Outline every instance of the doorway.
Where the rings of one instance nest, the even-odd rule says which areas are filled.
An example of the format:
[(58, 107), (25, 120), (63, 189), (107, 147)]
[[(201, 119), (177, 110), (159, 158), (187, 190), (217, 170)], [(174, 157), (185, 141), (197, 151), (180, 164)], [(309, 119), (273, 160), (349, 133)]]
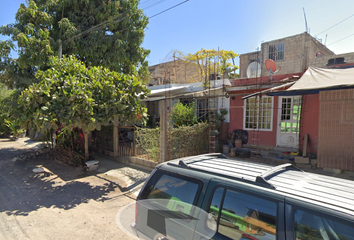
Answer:
[(302, 96), (290, 96), (286, 97), (279, 97), (278, 114), (277, 142), (277, 146), (284, 147), (298, 148), (299, 144), (300, 116), (301, 118), (301, 106)]

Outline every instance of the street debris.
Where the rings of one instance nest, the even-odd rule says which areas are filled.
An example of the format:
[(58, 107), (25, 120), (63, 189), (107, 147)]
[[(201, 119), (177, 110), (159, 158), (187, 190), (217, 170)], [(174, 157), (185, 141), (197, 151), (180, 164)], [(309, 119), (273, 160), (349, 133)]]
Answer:
[(46, 172), (45, 171), (43, 168), (39, 167), (38, 168), (34, 168), (33, 171), (33, 172), (38, 173)]

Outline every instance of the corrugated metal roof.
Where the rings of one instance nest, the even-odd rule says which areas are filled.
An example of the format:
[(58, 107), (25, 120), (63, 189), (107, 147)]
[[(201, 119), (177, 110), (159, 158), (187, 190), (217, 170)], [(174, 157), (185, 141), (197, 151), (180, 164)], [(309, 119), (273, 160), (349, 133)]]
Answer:
[(232, 159), (228, 159), (221, 155), (211, 154), (213, 155), (202, 155), (175, 160), (168, 162), (168, 164), (187, 168), (192, 170), (201, 171), (228, 177), (236, 178), (249, 181), (254, 183), (259, 182), (257, 178), (262, 177), (276, 191), (290, 195), (309, 199), (339, 207), (352, 211), (354, 215), (354, 181), (305, 172), (295, 168), (289, 170), (290, 164), (286, 164), (279, 166), (275, 166)]

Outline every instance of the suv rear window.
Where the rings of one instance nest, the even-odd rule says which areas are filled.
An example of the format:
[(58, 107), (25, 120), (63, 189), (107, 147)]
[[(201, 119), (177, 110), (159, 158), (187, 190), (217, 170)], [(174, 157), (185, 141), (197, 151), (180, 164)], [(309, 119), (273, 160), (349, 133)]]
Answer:
[(315, 215), (311, 213), (299, 210), (296, 210), (294, 214), (295, 222), (295, 229), (296, 239), (301, 240), (321, 240), (325, 239), (332, 240), (332, 239), (339, 240), (354, 240), (354, 227), (346, 225), (330, 219), (320, 216)]
[[(179, 211), (190, 214), (191, 209), (191, 205), (195, 205), (197, 198), (197, 194), (202, 184), (197, 180), (189, 178), (183, 176), (165, 172), (159, 171), (153, 177), (149, 182), (147, 186), (141, 196), (142, 199), (159, 199), (174, 200), (170, 202), (166, 201), (167, 206), (163, 206), (170, 210)], [(180, 204), (176, 204), (176, 202), (180, 202)]]

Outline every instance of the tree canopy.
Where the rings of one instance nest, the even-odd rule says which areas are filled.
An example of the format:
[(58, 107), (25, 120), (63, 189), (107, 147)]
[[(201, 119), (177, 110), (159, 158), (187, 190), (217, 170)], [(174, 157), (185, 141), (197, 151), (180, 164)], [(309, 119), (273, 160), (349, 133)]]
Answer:
[(57, 57), (50, 58), (48, 64), (50, 68), (45, 71), (39, 70), (36, 74), (39, 83), (33, 84), (23, 91), (18, 101), (21, 114), (21, 121), (24, 126), (34, 128), (39, 132), (45, 133), (57, 131), (58, 129), (71, 131), (73, 128), (78, 127), (82, 129), (85, 134), (96, 129), (100, 130), (102, 125), (108, 125), (113, 119), (115, 115), (119, 115), (120, 122), (129, 122), (133, 120), (145, 123), (147, 115), (145, 106), (140, 103), (140, 99), (145, 98), (148, 91), (146, 87), (142, 85), (134, 75), (121, 74), (101, 67), (87, 67), (73, 56), (60, 59)]
[[(144, 76), (148, 73), (146, 57), (150, 52), (140, 46), (144, 37), (144, 30), (148, 23), (148, 19), (138, 5), (140, 0), (119, 0), (115, 1), (89, 0), (28, 0), (28, 7), (22, 3), (16, 14), (16, 22), (0, 27), (0, 34), (10, 36), (9, 40), (0, 43), (0, 80), (10, 87), (23, 88), (36, 81), (34, 75), (37, 70), (48, 70), (49, 57), (58, 56), (60, 39), (62, 43), (62, 53), (68, 55), (74, 54), (77, 58), (87, 66), (101, 66), (120, 73), (131, 74), (138, 71), (140, 76)], [(18, 52), (18, 59), (9, 58), (10, 48)]]
[(183, 55), (183, 59), (187, 62), (195, 64), (198, 72), (200, 81), (207, 80), (206, 78), (212, 74), (222, 73), (220, 74), (235, 72), (239, 67), (235, 63), (235, 58), (240, 55), (230, 50), (217, 50), (213, 49), (209, 50), (203, 48), (195, 53), (190, 53), (187, 55)]

